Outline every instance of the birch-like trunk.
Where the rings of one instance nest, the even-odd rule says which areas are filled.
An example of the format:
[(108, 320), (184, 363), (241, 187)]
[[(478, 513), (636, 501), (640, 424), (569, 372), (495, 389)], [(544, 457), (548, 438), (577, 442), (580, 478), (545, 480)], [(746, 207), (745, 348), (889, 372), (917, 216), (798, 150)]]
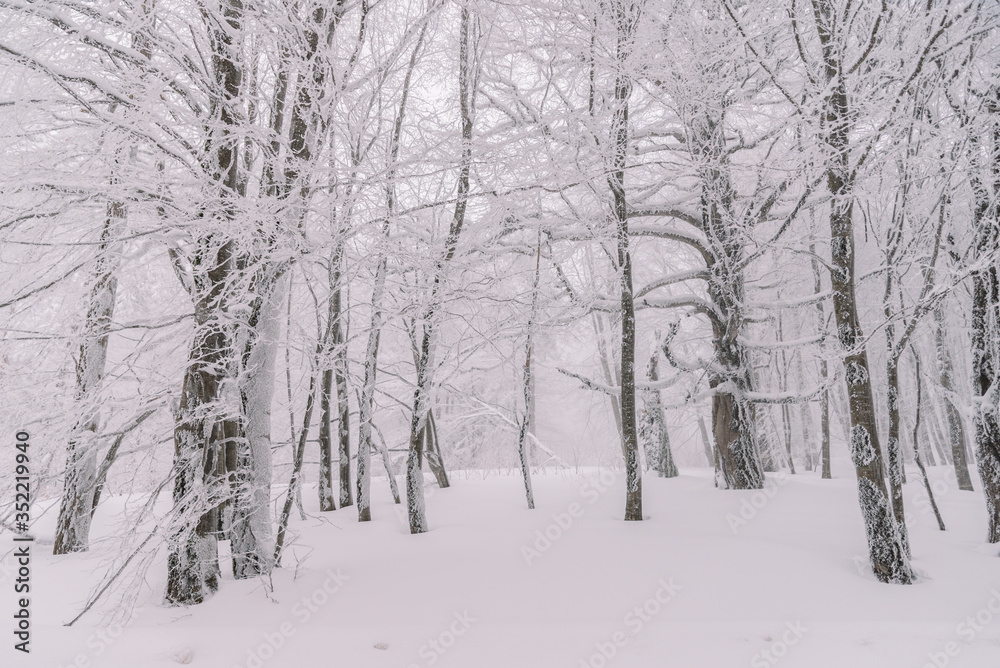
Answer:
[(536, 314), (540, 275), (541, 237), (541, 230), (539, 230), (536, 251), (536, 263), (532, 287), (531, 302), (526, 330), (525, 347), (525, 357), (522, 380), (522, 391), (524, 402), (524, 411), (519, 429), (518, 440), (518, 452), (527, 504), (529, 509), (535, 509), (530, 466), (530, 454), (527, 448), (526, 440), (533, 415), (534, 399), (533, 391), (534, 389), (532, 363), (532, 356), (533, 350), (532, 337)]
[[(827, 388), (829, 377), (826, 356), (826, 349), (825, 344), (821, 349), (819, 361), (820, 382), (824, 388), (820, 396), (821, 424), (821, 445), (820, 449), (821, 467), (821, 479), (832, 479), (831, 466), (830, 439), (830, 392)], [(818, 299), (816, 306), (817, 329), (823, 336), (824, 343), (826, 336), (826, 317), (824, 301)], [(822, 292), (822, 277), (818, 260), (814, 256), (811, 261), (814, 295)], [(811, 255), (816, 256), (815, 244), (811, 243), (809, 249)]]
[[(660, 477), (672, 478), (679, 475), (672, 453), (659, 390), (653, 389), (643, 389), (642, 394), (643, 405), (639, 422), (639, 438), (643, 445), (647, 460)], [(658, 380), (658, 359), (659, 351), (657, 346), (651, 356), (646, 368), (648, 380), (652, 383)]]
[(273, 542), (272, 521), (270, 509), (272, 474), (271, 435), (271, 415), (280, 333), (280, 316), (287, 289), (284, 279), (265, 277), (257, 285), (262, 294), (256, 295), (248, 324), (241, 369), (239, 374), (242, 438), (237, 439), (234, 467), (229, 467), (235, 480), (232, 504), (233, 514), (229, 535), (231, 543), (234, 576), (238, 579), (252, 577), (269, 572), (272, 566)]

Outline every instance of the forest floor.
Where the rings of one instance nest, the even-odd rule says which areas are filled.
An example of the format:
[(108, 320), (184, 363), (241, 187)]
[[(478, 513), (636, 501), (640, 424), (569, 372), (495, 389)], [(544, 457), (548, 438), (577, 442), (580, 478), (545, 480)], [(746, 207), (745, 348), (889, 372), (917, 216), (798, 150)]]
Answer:
[[(113, 598), (67, 628), (121, 548), (99, 542), (121, 518), (121, 498), (102, 504), (95, 525), (96, 547), (88, 554), (51, 557), (51, 512), (42, 519), (32, 564), (32, 652), (23, 665), (44, 667), (157, 668), (184, 665), (207, 668), (449, 668), (694, 668), (762, 667), (987, 668), (1000, 666), (1000, 546), (984, 544), (985, 514), (982, 494), (957, 491), (953, 473), (942, 467), (930, 469), (948, 531), (940, 532), (914, 469), (905, 492), (917, 585), (880, 585), (868, 571), (863, 527), (852, 476), (823, 481), (814, 473), (771, 476), (765, 492), (716, 491), (707, 469), (684, 469), (678, 479), (644, 478), (644, 522), (623, 522), (623, 476), (606, 470), (552, 471), (534, 478), (537, 509), (527, 511), (520, 477), (455, 472), (451, 489), (427, 488), (428, 534), (409, 536), (404, 507), (394, 506), (385, 479), (373, 482), (373, 522), (358, 524), (354, 507), (319, 514), (313, 488), (305, 489), (306, 522), (293, 515), (294, 542), (270, 580), (235, 581), (225, 572), (220, 592), (204, 604), (189, 608), (161, 607), (165, 575), (162, 550), (142, 581), (121, 584), (140, 593), (129, 623), (110, 626)], [(4, 613), (13, 608), (12, 571), (1, 572)], [(8, 534), (0, 544), (8, 566), (12, 543)]]

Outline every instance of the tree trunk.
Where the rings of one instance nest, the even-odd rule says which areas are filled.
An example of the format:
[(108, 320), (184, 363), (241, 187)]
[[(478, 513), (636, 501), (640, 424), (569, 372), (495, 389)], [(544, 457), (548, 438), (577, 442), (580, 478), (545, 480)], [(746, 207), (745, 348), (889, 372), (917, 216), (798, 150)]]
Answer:
[[(992, 399), (996, 374), (993, 337), (997, 329), (1000, 294), (996, 269), (991, 267), (973, 273), (972, 318), (972, 339), (973, 357), (972, 361), (975, 433), (977, 461), (985, 498), (988, 518), (987, 541), (991, 543), (1000, 542), (1000, 424), (998, 420), (996, 402)], [(991, 225), (992, 221), (980, 221), (979, 250), (982, 254), (994, 252), (996, 245), (995, 232), (986, 233), (981, 229)]]
[(913, 434), (914, 458), (919, 470), (933, 511), (941, 531), (946, 530), (942, 516), (936, 502), (929, 479), (917, 446), (919, 429), (921, 422), (922, 388), (923, 383), (920, 371), (920, 358), (911, 344), (910, 349), (913, 354), (916, 380), (916, 403)]
[(763, 487), (765, 466), (758, 443), (756, 409), (745, 397), (754, 387), (748, 354), (738, 339), (743, 327), (741, 308), (744, 295), (743, 273), (738, 267), (745, 249), (736, 228), (732, 211), (733, 193), (726, 162), (727, 157), (725, 132), (720, 119), (713, 117), (710, 111), (706, 111), (692, 122), (691, 134), (693, 154), (700, 162), (702, 229), (711, 242), (715, 255), (709, 262), (708, 294), (717, 311), (709, 316), (712, 322), (716, 370), (709, 371), (709, 385), (713, 389), (712, 410), (713, 431), (725, 489), (759, 489)]
[(892, 243), (887, 253), (886, 264), (890, 267), (886, 272), (885, 286), (883, 297), (883, 310), (886, 320), (884, 332), (886, 343), (887, 402), (888, 430), (887, 447), (889, 488), (894, 518), (899, 529), (901, 543), (907, 556), (911, 555), (905, 518), (903, 491), (903, 485), (906, 481), (900, 436), (901, 423), (899, 393), (899, 355), (896, 351), (896, 342), (895, 329), (891, 304), (894, 290), (894, 256), (898, 249), (898, 236), (897, 241)]
[(833, 16), (835, 10), (831, 0), (814, 0), (817, 34), (822, 50), (827, 92), (823, 100), (821, 137), (827, 148), (827, 183), (832, 200), (830, 211), (833, 308), (843, 355), (851, 426), (850, 451), (856, 470), (860, 506), (865, 525), (870, 560), (875, 575), (881, 582), (908, 584), (912, 582), (913, 575), (885, 487), (869, 365), (864, 343), (865, 338), (858, 316), (855, 292), (855, 243), (853, 223), (854, 171), (850, 162), (850, 133), (851, 113), (839, 41), (843, 26)]
[[(829, 389), (824, 389), (820, 397), (821, 423), (821, 450), (820, 454), (822, 465), (821, 479), (832, 479), (830, 456), (830, 396)], [(817, 313), (817, 329), (822, 335), (825, 342), (826, 326), (826, 318), (823, 300), (819, 300), (816, 305)], [(819, 262), (813, 256), (811, 263), (814, 281), (814, 294), (822, 293), (822, 279)], [(825, 355), (825, 345), (821, 350), (819, 359), (820, 381), (824, 388), (828, 385), (828, 367)], [(811, 255), (816, 256), (815, 244), (811, 243), (809, 248)]]
[[(316, 397), (317, 381), (316, 374), (311, 374), (302, 427), (300, 431), (298, 444), (293, 456), (292, 471), (281, 515), (279, 521), (273, 561), (274, 565), (280, 567), (289, 521), (294, 499), (301, 482), (304, 453)], [(322, 346), (317, 346), (317, 358), (322, 352)]]
[(625, 167), (630, 142), (629, 131), (629, 101), (632, 89), (631, 77), (624, 69), (630, 55), (639, 11), (638, 5), (630, 0), (612, 0), (613, 16), (617, 30), (615, 93), (615, 105), (611, 123), (611, 139), (612, 153), (608, 181), (613, 200), (613, 221), (616, 229), (617, 255), (621, 300), (621, 383), (620, 398), (622, 425), (622, 438), (625, 457), (626, 487), (625, 521), (642, 521), (642, 497), (635, 399), (635, 320), (632, 279), (632, 265), (629, 247), (628, 214), (625, 187)]
[[(669, 436), (665, 421), (659, 390), (653, 389), (643, 389), (642, 394), (643, 405), (639, 423), (639, 437), (643, 444), (647, 460), (660, 477), (672, 478), (679, 475), (671, 450)], [(658, 381), (658, 349), (654, 349), (647, 366), (647, 377), (650, 382)]]
[(461, 11), (459, 49), (459, 109), (461, 124), (461, 155), (454, 213), (445, 242), (444, 254), (435, 262), (429, 303), (423, 318), (423, 334), (416, 356), (416, 380), (410, 428), (406, 483), (409, 525), (412, 534), (427, 532), (427, 524), (423, 490), (423, 477), (420, 466), (422, 441), (427, 424), (427, 416), (429, 409), (429, 391), (433, 381), (433, 351), (436, 319), (441, 299), (440, 291), (445, 269), (454, 257), (464, 224), (469, 195), (472, 158), (473, 123), (475, 97), (473, 87), (475, 77), (472, 69), (474, 54), (470, 46), (470, 15), (468, 6), (463, 5)]
[(947, 341), (947, 330), (944, 309), (939, 305), (934, 311), (934, 331), (939, 381), (944, 394), (944, 406), (947, 423), (948, 438), (951, 447), (952, 461), (960, 490), (973, 491), (965, 448), (966, 439), (964, 425), (960, 412), (955, 403), (955, 390), (953, 382), (953, 364)]
[(534, 417), (534, 386), (532, 368), (532, 337), (536, 314), (540, 278), (541, 230), (539, 229), (536, 251), (536, 263), (532, 286), (531, 302), (526, 329), (525, 344), (525, 357), (523, 369), (522, 386), (524, 405), (524, 413), (519, 427), (518, 442), (518, 452), (528, 508), (534, 510), (534, 500), (531, 477), (530, 460), (530, 454), (525, 440)]
[(326, 368), (321, 372), (320, 395), (320, 418), (318, 434), (319, 454), (318, 490), (319, 504), (319, 511), (324, 512), (336, 510), (332, 489), (332, 446), (331, 429), (333, 398), (333, 368)]
[(219, 318), (217, 299), (231, 272), (231, 241), (219, 247), (196, 265), (213, 267), (207, 271), (211, 289), (196, 305), (197, 327), (184, 379), (174, 434), (175, 455), (173, 500), (175, 514), (182, 523), (170, 538), (168, 553), (168, 573), (166, 602), (171, 605), (187, 605), (201, 603), (218, 589), (220, 574), (218, 555), (219, 506), (228, 496), (227, 486), (223, 478), (227, 420), (220, 414), (221, 386), (230, 346), (227, 328)]
[[(1000, 324), (1000, 285), (995, 259), (988, 266), (972, 272), (972, 369), (976, 457), (986, 503), (988, 518), (987, 540), (991, 543), (1000, 542), (1000, 434), (995, 383), (997, 362), (996, 341)], [(992, 257), (1000, 247), (1000, 209), (997, 202), (1000, 195), (1000, 157), (1000, 87), (993, 86), (984, 97), (989, 131), (983, 139), (976, 135), (971, 137), (977, 158), (973, 166), (971, 181), (974, 196), (973, 223), (976, 258)], [(980, 157), (984, 152), (989, 158)]]
[(97, 482), (97, 433), (99, 425), (100, 387), (105, 371), (109, 332), (114, 312), (117, 290), (117, 251), (111, 248), (113, 241), (126, 216), (125, 206), (120, 202), (109, 202), (92, 281), (82, 341), (76, 367), (76, 387), (75, 400), (82, 413), (72, 431), (68, 444), (63, 494), (58, 515), (53, 551), (56, 555), (87, 550)]
[(699, 429), (708, 467), (714, 467), (717, 477), (720, 472), (718, 457), (717, 453), (712, 444), (704, 418), (699, 416), (698, 421)]
[(432, 408), (428, 408), (427, 413), (427, 421), (424, 434), (422, 449), (422, 453), (426, 455), (429, 467), (438, 484), (439, 488), (448, 488), (450, 485), (443, 460), (443, 456), (440, 449), (440, 444), (436, 427), (436, 422)]
[[(381, 224), (371, 303), (371, 315), (364, 361), (364, 378), (359, 403), (359, 425), (357, 475), (358, 521), (370, 521), (370, 493), (372, 434), (374, 423), (374, 403), (381, 329), (383, 325), (382, 303), (388, 266), (388, 248), (391, 220), (395, 213), (395, 179), (402, 131), (413, 71), (426, 34), (427, 24), (425, 22), (411, 54), (402, 87), (400, 104), (394, 123), (389, 152), (389, 162), (385, 185), (386, 213)], [(382, 448), (383, 461), (389, 477), (394, 498), (399, 504), (399, 498), (394, 476), (389, 460), (387, 449), (383, 443)]]
[[(196, 330), (184, 379), (174, 434), (174, 513), (182, 523), (171, 535), (168, 549), (166, 602), (174, 606), (200, 603), (218, 589), (219, 575), (217, 533), (219, 525), (218, 508), (228, 494), (222, 475), (222, 444), (226, 439), (224, 425), (229, 417), (222, 410), (221, 386), (232, 348), (228, 309), (235, 266), (235, 241), (222, 240), (214, 230), (200, 237), (193, 257), (192, 296), (195, 302)], [(235, 222), (241, 183), (238, 154), (239, 132), (235, 132), (243, 74), (239, 63), (243, 9), (240, 0), (222, 0), (220, 21), (212, 28), (213, 62), (220, 100), (213, 123), (206, 126), (208, 138), (208, 160), (203, 168), (209, 178), (204, 210), (217, 211), (222, 220), (212, 220), (210, 229)]]
[(274, 388), (277, 351), (279, 343), (280, 313), (285, 293), (281, 277), (268, 277), (269, 267), (258, 268), (262, 279), (256, 282), (257, 291), (247, 329), (239, 377), (239, 387), (241, 398), (241, 418), (237, 425), (243, 429), (233, 443), (236, 449), (234, 466), (226, 466), (233, 474), (235, 485), (232, 498), (233, 515), (230, 536), (234, 575), (237, 579), (253, 577), (270, 571), (272, 565), (273, 539), (270, 508), (270, 493), (272, 478), (271, 435), (271, 410)]
[[(891, 498), (894, 518), (899, 528), (902, 544), (907, 555), (910, 556), (910, 552), (903, 501), (903, 465), (901, 447), (899, 438), (900, 430), (898, 358), (890, 358), (887, 362), (887, 398), (889, 422), (887, 451), (889, 463), (888, 467)], [(889, 341), (890, 355), (894, 344), (893, 328), (891, 323), (886, 325), (886, 337)]]

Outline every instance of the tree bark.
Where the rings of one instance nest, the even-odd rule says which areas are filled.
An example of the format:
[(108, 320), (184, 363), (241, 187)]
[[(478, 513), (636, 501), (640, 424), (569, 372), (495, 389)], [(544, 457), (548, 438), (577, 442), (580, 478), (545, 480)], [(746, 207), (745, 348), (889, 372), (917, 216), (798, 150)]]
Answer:
[(323, 369), (320, 390), (321, 415), (319, 435), (320, 461), (318, 492), (321, 512), (336, 510), (332, 488), (332, 448), (330, 424), (333, 420), (332, 413), (333, 404), (332, 390), (336, 387), (337, 429), (337, 441), (339, 465), (339, 501), (342, 508), (353, 504), (351, 487), (349, 391), (347, 381), (348, 362), (343, 320), (342, 295), (342, 282), (343, 230), (337, 230), (338, 237), (330, 262), (329, 275), (330, 295), (328, 304), (327, 329), (323, 339), (327, 341), (323, 364), (330, 365)]
[(713, 432), (725, 489), (759, 489), (763, 487), (765, 466), (758, 443), (756, 407), (744, 398), (754, 387), (748, 354), (738, 339), (743, 327), (742, 306), (744, 295), (743, 275), (738, 266), (743, 257), (744, 249), (732, 211), (733, 193), (726, 164), (727, 154), (721, 119), (715, 118), (706, 110), (692, 122), (691, 135), (693, 152), (700, 164), (702, 229), (711, 242), (713, 254), (709, 262), (708, 294), (717, 311), (711, 315), (715, 353), (715, 363), (709, 373), (709, 385), (713, 389), (712, 410)]
[(991, 543), (1000, 542), (1000, 421), (998, 415), (996, 392), (997, 338), (1000, 325), (1000, 277), (997, 270), (995, 255), (1000, 247), (1000, 137), (1000, 87), (994, 86), (981, 98), (986, 112), (986, 133), (980, 133), (972, 129), (969, 134), (974, 156), (970, 180), (973, 192), (973, 220), (975, 260), (990, 258), (988, 265), (972, 271), (972, 311), (971, 316), (972, 370), (976, 457), (986, 503), (988, 519), (987, 540)]
[(613, 222), (615, 226), (617, 246), (617, 269), (619, 273), (621, 318), (621, 385), (620, 395), (623, 447), (625, 456), (626, 488), (625, 521), (642, 521), (641, 469), (639, 459), (635, 396), (635, 316), (633, 299), (632, 264), (629, 247), (628, 214), (625, 186), (625, 170), (630, 140), (629, 131), (629, 100), (632, 90), (632, 80), (625, 68), (631, 52), (636, 25), (639, 17), (639, 5), (631, 0), (612, 0), (613, 18), (617, 29), (615, 91), (615, 104), (611, 124), (611, 141), (612, 151), (608, 182), (613, 199)]
[(853, 188), (854, 171), (850, 163), (850, 134), (851, 112), (837, 31), (844, 28), (833, 18), (834, 8), (831, 0), (813, 0), (818, 39), (821, 45), (827, 91), (823, 100), (821, 138), (828, 150), (827, 165), (827, 185), (832, 198), (830, 211), (833, 305), (839, 339), (842, 346), (851, 426), (850, 448), (858, 482), (859, 501), (865, 525), (870, 560), (875, 575), (881, 582), (907, 584), (912, 583), (913, 575), (891, 507), (884, 481), (868, 358), (864, 346), (865, 338), (858, 316), (855, 289), (855, 244), (853, 222), (854, 193)]
[[(990, 267), (972, 272), (972, 364), (975, 436), (977, 461), (985, 498), (988, 518), (987, 541), (991, 543), (1000, 542), (1000, 424), (995, 397), (996, 359), (994, 340), (1000, 320), (1000, 287), (996, 268), (991, 263)], [(977, 198), (975, 214), (977, 252), (981, 255), (995, 254), (998, 244), (995, 215), (990, 215), (990, 205), (984, 196)]]
[(194, 263), (196, 271), (206, 266), (204, 286), (196, 306), (196, 330), (184, 379), (174, 434), (175, 455), (173, 500), (175, 513), (182, 523), (171, 536), (168, 552), (168, 573), (166, 602), (171, 605), (187, 605), (201, 603), (218, 589), (220, 574), (218, 554), (219, 507), (229, 495), (224, 475), (225, 463), (226, 424), (229, 420), (221, 412), (221, 388), (230, 348), (230, 333), (222, 318), (219, 303), (232, 270), (232, 241), (217, 245), (208, 237), (201, 242), (203, 253)]
[(203, 212), (218, 212), (207, 233), (198, 238), (192, 261), (192, 296), (194, 300), (196, 329), (184, 378), (174, 434), (174, 512), (182, 524), (171, 534), (168, 549), (166, 603), (173, 605), (199, 604), (218, 589), (219, 575), (217, 532), (220, 525), (218, 507), (229, 494), (222, 475), (224, 463), (225, 422), (233, 418), (222, 411), (221, 386), (232, 351), (232, 335), (228, 324), (231, 280), (236, 272), (235, 244), (212, 229), (235, 221), (241, 184), (238, 149), (239, 102), (243, 74), (239, 61), (243, 8), (241, 0), (222, 0), (217, 24), (212, 27), (212, 62), (220, 100), (211, 123), (207, 124), (208, 162), (202, 166), (208, 178)]

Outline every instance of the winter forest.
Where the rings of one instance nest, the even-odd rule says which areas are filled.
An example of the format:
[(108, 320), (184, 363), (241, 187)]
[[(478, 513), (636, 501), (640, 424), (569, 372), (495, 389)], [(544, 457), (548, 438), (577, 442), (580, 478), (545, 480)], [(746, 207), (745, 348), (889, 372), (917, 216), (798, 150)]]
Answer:
[(0, 532), (4, 665), (273, 667), (708, 666), (996, 666), (1000, 660), (1000, 19), (1000, 2), (986, 0), (0, 0)]

